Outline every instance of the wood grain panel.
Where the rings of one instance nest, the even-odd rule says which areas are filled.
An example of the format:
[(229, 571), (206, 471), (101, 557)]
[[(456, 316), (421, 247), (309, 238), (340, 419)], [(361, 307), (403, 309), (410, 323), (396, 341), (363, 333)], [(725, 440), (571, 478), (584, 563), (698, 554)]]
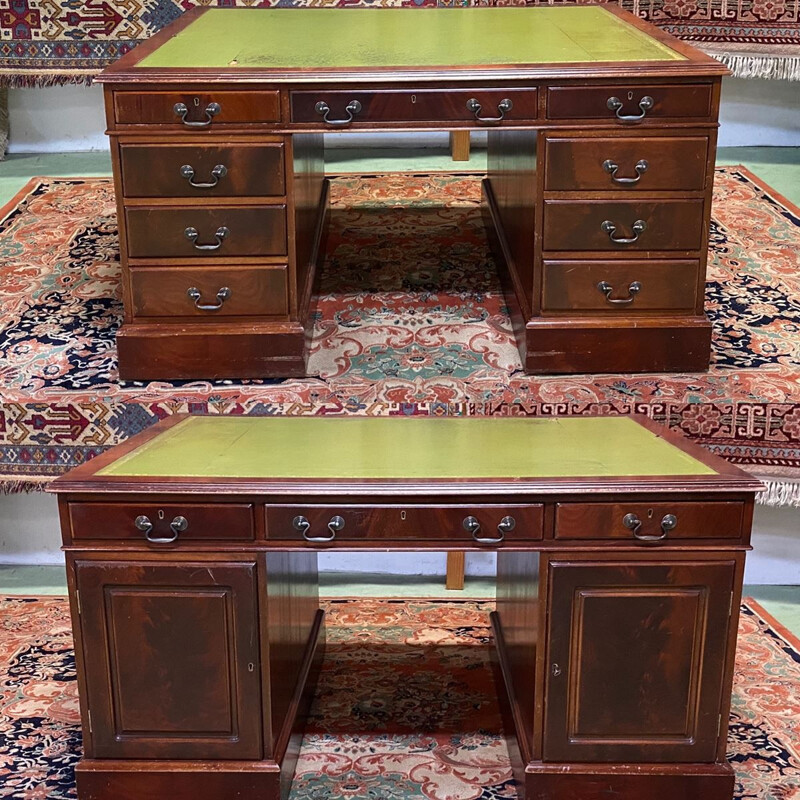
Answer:
[[(229, 91), (210, 88), (200, 88), (194, 91), (115, 91), (113, 95), (115, 120), (119, 124), (142, 125), (163, 125), (189, 131), (209, 131), (228, 124), (280, 122), (280, 91)], [(216, 103), (221, 107), (219, 113), (212, 117), (211, 124), (203, 128), (191, 128), (186, 126), (174, 109), (176, 103), (184, 103), (188, 110), (186, 119), (191, 122), (205, 122), (207, 118), (205, 111), (209, 104)]]

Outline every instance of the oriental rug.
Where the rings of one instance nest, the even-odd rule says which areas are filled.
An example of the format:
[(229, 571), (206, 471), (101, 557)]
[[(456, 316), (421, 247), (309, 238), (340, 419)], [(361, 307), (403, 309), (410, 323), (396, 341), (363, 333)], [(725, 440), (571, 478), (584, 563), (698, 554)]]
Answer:
[(706, 303), (714, 331), (711, 371), (693, 374), (526, 376), (522, 371), (480, 213), (480, 186), (478, 176), (391, 176), (338, 178), (333, 181), (331, 225), (309, 363), (310, 378), (245, 382), (121, 383), (116, 376), (115, 333), (120, 320), (118, 245), (112, 184), (109, 179), (34, 179), (0, 214), (0, 487), (10, 491), (35, 488), (172, 413), (287, 415), (529, 415), (646, 414), (753, 472), (778, 478), (768, 498), (777, 503), (800, 503), (797, 479), (800, 474), (800, 212), (745, 170), (731, 167), (717, 170)]
[[(387, 599), (325, 600), (327, 649), (289, 800), (453, 800), (512, 800), (516, 798), (489, 659), (492, 640), (488, 615), (494, 605), (488, 601), (437, 601)], [(75, 796), (73, 769), (82, 752), (73, 649), (66, 598), (0, 598), (0, 734), (0, 798), (27, 800), (66, 800)], [(736, 800), (792, 800), (800, 795), (800, 643), (752, 600), (743, 601), (727, 753), (737, 776)]]

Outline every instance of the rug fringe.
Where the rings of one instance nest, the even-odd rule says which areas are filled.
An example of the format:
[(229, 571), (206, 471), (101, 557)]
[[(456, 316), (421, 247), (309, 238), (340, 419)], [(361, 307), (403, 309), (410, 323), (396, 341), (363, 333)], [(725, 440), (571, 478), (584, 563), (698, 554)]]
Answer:
[(4, 479), (0, 479), (0, 494), (17, 494), (37, 492), (44, 492), (47, 485), (54, 477), (48, 477), (37, 480), (20, 480), (8, 478)]
[(734, 77), (796, 81), (800, 81), (800, 56), (790, 56), (780, 55), (768, 56), (743, 53), (729, 53), (708, 51), (709, 55), (720, 61), (730, 68)]
[(89, 71), (79, 71), (66, 73), (62, 72), (40, 72), (28, 74), (23, 74), (0, 71), (0, 86), (12, 88), (45, 88), (49, 87), (80, 84), (85, 85), (91, 85), (95, 76), (100, 73), (100, 68)]
[(765, 479), (761, 478), (762, 482), (766, 485), (766, 490), (756, 495), (757, 504), (768, 506), (783, 507), (800, 507), (800, 482), (796, 482), (777, 479)]

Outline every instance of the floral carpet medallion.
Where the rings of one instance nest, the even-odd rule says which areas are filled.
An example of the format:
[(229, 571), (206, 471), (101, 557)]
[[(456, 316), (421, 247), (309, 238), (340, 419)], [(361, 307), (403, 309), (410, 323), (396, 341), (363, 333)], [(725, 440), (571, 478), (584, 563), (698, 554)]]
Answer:
[(173, 413), (285, 415), (507, 415), (644, 414), (677, 430), (724, 457), (764, 476), (800, 477), (800, 212), (740, 166), (716, 170), (706, 305), (713, 327), (712, 363), (709, 372), (685, 374), (530, 376), (523, 373), (480, 212), (480, 185), (478, 176), (380, 176), (333, 179), (331, 225), (309, 360), (310, 378), (242, 382), (122, 383), (117, 379), (115, 337), (121, 316), (118, 251), (113, 191), (110, 179), (35, 179), (0, 214), (0, 487), (10, 490), (35, 487)]
[[(327, 649), (289, 800), (511, 800), (516, 799), (489, 660), (491, 640), (488, 614), (494, 605), (487, 601), (325, 600)], [(0, 797), (21, 800), (64, 800), (75, 797), (73, 769), (81, 754), (77, 694), (67, 601), (62, 598), (0, 598), (0, 734)], [(736, 800), (795, 800), (800, 794), (800, 644), (755, 603), (747, 599), (742, 607), (728, 749), (736, 774)]]

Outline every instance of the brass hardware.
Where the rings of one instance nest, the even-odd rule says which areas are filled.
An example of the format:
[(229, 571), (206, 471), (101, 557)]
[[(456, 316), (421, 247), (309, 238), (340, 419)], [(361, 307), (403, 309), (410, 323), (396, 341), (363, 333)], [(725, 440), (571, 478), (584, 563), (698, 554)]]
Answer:
[(676, 516), (672, 514), (667, 514), (661, 519), (660, 526), (662, 531), (661, 535), (648, 535), (640, 533), (642, 522), (635, 513), (629, 513), (624, 516), (622, 521), (624, 526), (632, 531), (634, 537), (638, 540), (644, 543), (652, 543), (661, 541), (666, 538), (669, 531), (675, 529), (678, 521)]
[(202, 251), (214, 251), (219, 249), (222, 245), (224, 240), (230, 233), (229, 229), (225, 226), (220, 226), (215, 233), (216, 243), (212, 244), (197, 244), (199, 233), (195, 227), (188, 227), (184, 230), (184, 234), (187, 239), (192, 242), (195, 249)]
[(226, 166), (222, 164), (216, 165), (211, 171), (211, 176), (213, 180), (209, 182), (197, 182), (193, 181), (195, 173), (194, 168), (187, 164), (180, 167), (180, 175), (189, 182), (193, 188), (202, 189), (210, 189), (216, 187), (220, 179), (226, 175), (228, 171)]
[(638, 106), (641, 112), (639, 115), (625, 115), (620, 113), (624, 104), (617, 96), (608, 97), (607, 104), (607, 108), (615, 112), (616, 116), (620, 121), (627, 122), (638, 122), (644, 119), (648, 111), (654, 107), (654, 99), (650, 96), (645, 96), (639, 101)]
[(331, 535), (327, 537), (323, 536), (319, 537), (309, 535), (311, 524), (305, 516), (299, 515), (293, 519), (293, 527), (300, 532), (305, 540), (312, 543), (326, 543), (334, 540), (337, 532), (342, 530), (345, 526), (345, 521), (341, 516), (337, 515), (332, 517), (327, 526)]
[(498, 104), (497, 109), (500, 116), (492, 117), (481, 117), (480, 114), (482, 107), (476, 98), (470, 98), (466, 104), (467, 109), (473, 113), (477, 121), (486, 124), (499, 124), (505, 118), (505, 114), (513, 108), (513, 102), (509, 99), (504, 99)]
[(556, 663), (553, 663), (551, 667), (551, 673), (554, 677), (558, 677), (562, 674), (562, 670), (560, 666)]
[(643, 220), (639, 219), (633, 223), (632, 228), (633, 236), (628, 238), (624, 237), (614, 237), (617, 227), (611, 220), (606, 220), (601, 223), (601, 230), (608, 235), (610, 240), (616, 244), (631, 244), (637, 242), (641, 234), (647, 229), (647, 223)]
[(640, 292), (642, 287), (639, 281), (631, 282), (628, 287), (628, 297), (622, 298), (612, 298), (613, 286), (605, 281), (600, 281), (597, 285), (597, 289), (604, 294), (607, 302), (611, 304), (620, 305), (624, 305), (632, 303), (636, 295)]
[(318, 101), (315, 105), (315, 112), (323, 117), (323, 121), (330, 125), (337, 126), (342, 126), (351, 123), (355, 117), (361, 112), (362, 108), (361, 102), (357, 100), (352, 100), (346, 105), (345, 110), (349, 116), (345, 119), (331, 120), (329, 116), (331, 110), (328, 104), (324, 101)]
[(195, 128), (204, 128), (210, 126), (214, 117), (221, 112), (221, 108), (220, 103), (212, 102), (207, 105), (204, 112), (207, 119), (199, 121), (190, 121), (186, 119), (188, 112), (188, 107), (183, 102), (178, 102), (173, 107), (174, 113), (180, 117), (185, 126)]
[(503, 518), (497, 527), (499, 533), (499, 537), (484, 537), (480, 536), (481, 530), (481, 525), (477, 518), (471, 515), (464, 518), (462, 525), (471, 534), (474, 541), (479, 544), (485, 544), (490, 545), (499, 544), (504, 540), (506, 532), (510, 532), (515, 526), (515, 521), (513, 517), (508, 516)]
[(149, 518), (145, 515), (140, 515), (135, 519), (134, 524), (136, 528), (144, 533), (147, 541), (154, 544), (169, 544), (175, 542), (181, 532), (186, 531), (189, 525), (187, 518), (181, 516), (177, 516), (170, 522), (169, 527), (173, 535), (170, 537), (162, 537), (152, 536), (153, 525)]
[(619, 169), (619, 165), (609, 158), (603, 162), (602, 166), (605, 171), (610, 174), (612, 181), (621, 185), (630, 185), (637, 184), (649, 167), (648, 161), (644, 159), (639, 160), (634, 167), (636, 173), (636, 177), (620, 177), (616, 175)]
[(193, 300), (196, 308), (202, 311), (216, 311), (221, 308), (226, 300), (230, 298), (232, 293), (229, 287), (223, 287), (219, 289), (216, 295), (217, 303), (213, 304), (204, 304), (200, 302), (202, 296), (200, 290), (195, 287), (189, 287), (187, 290), (188, 297)]

